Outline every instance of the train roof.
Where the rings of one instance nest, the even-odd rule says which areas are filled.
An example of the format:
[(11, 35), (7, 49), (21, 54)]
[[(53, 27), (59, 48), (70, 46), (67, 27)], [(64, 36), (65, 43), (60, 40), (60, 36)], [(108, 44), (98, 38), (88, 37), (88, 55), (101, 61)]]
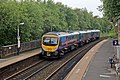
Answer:
[(79, 32), (77, 31), (73, 32), (70, 34), (79, 34)]
[(79, 33), (89, 33), (86, 31), (79, 31)]
[(49, 32), (44, 35), (51, 35), (62, 36), (69, 35), (69, 33), (67, 32)]
[(91, 32), (100, 32), (100, 30), (91, 30)]
[(91, 33), (92, 31), (91, 30), (87, 30), (87, 32)]
[(58, 36), (65, 36), (70, 34), (67, 32), (60, 32), (59, 31)]
[(61, 36), (72, 35), (76, 34), (80, 34), (81, 32), (81, 34), (88, 33), (96, 32), (100, 32), (100, 30), (88, 30), (84, 31), (80, 31), (68, 32), (49, 32), (43, 35), (55, 35), (60, 37)]

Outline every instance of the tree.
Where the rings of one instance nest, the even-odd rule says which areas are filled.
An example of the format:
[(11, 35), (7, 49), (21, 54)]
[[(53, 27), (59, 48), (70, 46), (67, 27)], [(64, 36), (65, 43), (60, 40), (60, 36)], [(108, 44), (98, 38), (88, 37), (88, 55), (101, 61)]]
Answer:
[[(17, 40), (17, 27), (19, 23), (24, 22), (25, 24), (21, 26), (20, 27), (20, 32), (21, 42), (26, 42), (34, 40), (40, 39), (42, 35), (43, 34), (50, 31), (57, 31), (55, 32), (61, 31), (73, 30), (72, 31), (78, 30), (95, 29), (99, 29), (103, 31), (104, 32), (106, 32), (107, 26), (110, 25), (108, 21), (104, 18), (94, 17), (92, 13), (93, 12), (88, 12), (87, 9), (73, 9), (61, 3), (54, 3), (54, 1), (50, 0), (12, 0), (1, 0), (0, 3), (0, 45), (4, 45), (15, 44)], [(110, 2), (109, 4), (111, 4)]]
[(103, 0), (103, 7), (104, 15), (111, 21), (115, 22), (120, 16), (119, 17), (120, 13), (120, 1), (118, 0)]

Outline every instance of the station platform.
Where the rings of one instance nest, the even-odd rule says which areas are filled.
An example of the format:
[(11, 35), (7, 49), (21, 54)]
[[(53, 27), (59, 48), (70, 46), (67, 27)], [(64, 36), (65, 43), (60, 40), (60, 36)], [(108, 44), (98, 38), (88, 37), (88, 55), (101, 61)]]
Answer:
[[(113, 57), (113, 55), (116, 55), (116, 51), (113, 46), (112, 44), (112, 40), (106, 39), (108, 40), (104, 40), (100, 42), (87, 52), (87, 53), (76, 65), (69, 73), (66, 77), (65, 80), (116, 80), (116, 75), (116, 74), (115, 70), (111, 68), (109, 62), (108, 63), (109, 57)], [(120, 79), (117, 79), (118, 80), (120, 80)]]
[(7, 66), (15, 63), (23, 60), (29, 58), (38, 54), (40, 54), (41, 50), (42, 49), (36, 49), (34, 50), (25, 52), (21, 54), (7, 58), (4, 59), (0, 59), (0, 69)]

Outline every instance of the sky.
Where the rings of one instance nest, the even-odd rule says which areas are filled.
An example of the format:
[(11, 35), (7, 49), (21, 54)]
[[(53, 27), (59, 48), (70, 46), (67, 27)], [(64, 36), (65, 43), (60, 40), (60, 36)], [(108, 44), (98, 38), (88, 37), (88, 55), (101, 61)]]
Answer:
[(100, 12), (97, 10), (98, 6), (99, 6), (103, 3), (99, 0), (54, 0), (54, 2), (62, 2), (62, 4), (64, 4), (68, 6), (68, 7), (77, 8), (86, 8), (90, 13), (90, 11), (94, 13), (93, 14), (95, 17), (96, 15), (100, 17), (102, 17), (102, 12)]

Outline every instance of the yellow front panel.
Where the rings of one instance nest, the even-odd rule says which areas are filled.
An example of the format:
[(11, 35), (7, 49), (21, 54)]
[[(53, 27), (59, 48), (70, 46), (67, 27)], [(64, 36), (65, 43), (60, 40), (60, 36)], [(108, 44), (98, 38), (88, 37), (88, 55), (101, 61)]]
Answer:
[(58, 47), (58, 45), (54, 46), (46, 46), (42, 44), (42, 47), (45, 51), (50, 52), (54, 52)]
[(44, 35), (42, 38), (42, 41), (44, 36), (45, 37), (53, 37), (58, 38), (58, 44), (55, 46), (47, 46), (43, 44), (43, 42), (42, 43), (42, 47), (44, 51), (49, 52), (53, 52), (57, 49), (58, 49), (59, 40), (58, 36), (52, 35)]

